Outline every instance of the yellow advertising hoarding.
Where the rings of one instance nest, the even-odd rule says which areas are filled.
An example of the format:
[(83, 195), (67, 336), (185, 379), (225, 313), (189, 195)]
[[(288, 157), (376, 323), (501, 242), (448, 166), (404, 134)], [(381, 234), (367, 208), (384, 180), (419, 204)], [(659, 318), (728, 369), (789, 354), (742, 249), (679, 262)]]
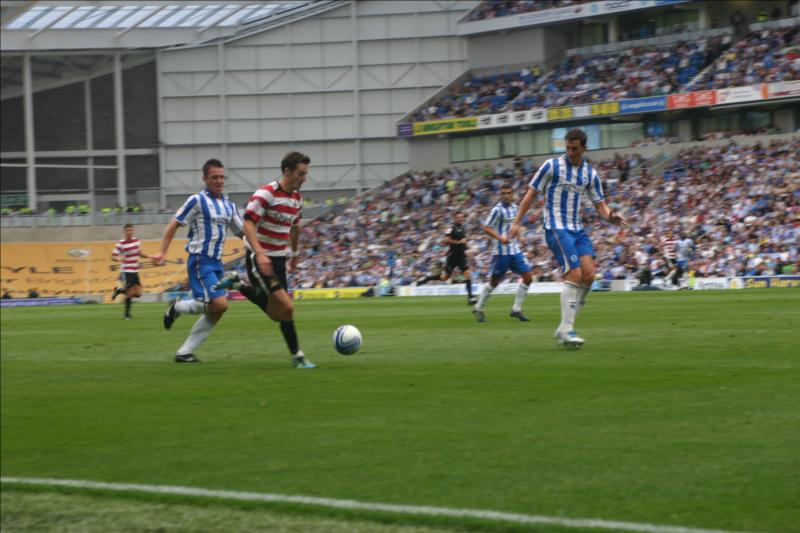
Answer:
[(442, 133), (448, 133), (473, 130), (478, 128), (478, 122), (477, 117), (467, 117), (465, 118), (456, 118), (433, 121), (417, 122), (413, 123), (413, 135), (424, 135)]
[(368, 289), (364, 287), (346, 287), (348, 288), (312, 289), (293, 289), (293, 295), (294, 299), (312, 299), (345, 298), (356, 298), (362, 296)]
[[(120, 263), (110, 260), (116, 242), (87, 242), (3, 243), (0, 247), (0, 291), (5, 294), (7, 290), (13, 298), (26, 298), (29, 290), (35, 289), (41, 297), (67, 297), (85, 294), (102, 294), (108, 302), (111, 293), (118, 282)], [(155, 267), (149, 259), (143, 259), (139, 275), (145, 292), (158, 293), (187, 280), (186, 267), (187, 254), (184, 249), (186, 239), (176, 239), (171, 243), (165, 266)], [(244, 244), (238, 239), (227, 239), (225, 247), (223, 262), (235, 260), (244, 254)], [(142, 241), (142, 252), (148, 255), (157, 253), (161, 241)]]
[(572, 107), (558, 107), (554, 108), (550, 108), (547, 110), (548, 116), (549, 121), (559, 120), (563, 120), (573, 118), (574, 114)]
[(591, 105), (591, 113), (593, 116), (600, 115), (606, 115), (615, 114), (619, 113), (620, 106), (619, 102), (616, 101), (612, 102), (606, 102), (594, 104)]

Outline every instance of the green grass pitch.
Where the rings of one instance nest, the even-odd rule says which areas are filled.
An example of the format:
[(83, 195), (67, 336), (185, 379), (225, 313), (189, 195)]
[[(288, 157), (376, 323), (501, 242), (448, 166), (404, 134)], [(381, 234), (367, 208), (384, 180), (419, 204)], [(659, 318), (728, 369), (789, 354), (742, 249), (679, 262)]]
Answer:
[[(182, 315), (169, 333), (160, 326), (164, 305), (134, 304), (132, 321), (123, 321), (121, 305), (2, 309), (2, 475), (198, 487), (212, 489), (291, 494), (384, 503), (492, 510), (567, 518), (589, 518), (740, 531), (800, 532), (800, 291), (795, 289), (593, 294), (579, 319), (577, 332), (588, 341), (581, 351), (559, 349), (552, 336), (558, 321), (558, 295), (530, 295), (525, 307), (533, 322), (522, 323), (508, 317), (512, 296), (492, 296), (487, 306), (487, 324), (477, 324), (463, 298), (395, 298), (296, 302), (296, 316), (302, 348), (319, 369), (293, 370), (279, 329), (248, 302), (235, 302), (198, 354), (203, 364), (178, 366), (171, 359), (195, 319)], [(362, 520), (398, 520), (403, 527), (515, 529), (504, 523), (447, 519), (435, 520), (352, 512), (336, 514), (342, 531), (359, 529)], [(25, 530), (25, 496), (31, 489), (3, 485), (3, 531)], [(346, 322), (358, 326), (365, 337), (361, 352), (349, 358), (334, 353), (331, 338), (334, 328)], [(190, 498), (114, 497), (71, 493), (100, 508), (119, 501), (176, 506), (199, 505)], [(261, 510), (308, 521), (306, 531), (326, 513), (311, 508), (253, 505)], [(555, 527), (518, 527), (523, 530), (556, 531)], [(55, 503), (65, 496), (42, 489)], [(238, 506), (221, 502), (220, 514)]]

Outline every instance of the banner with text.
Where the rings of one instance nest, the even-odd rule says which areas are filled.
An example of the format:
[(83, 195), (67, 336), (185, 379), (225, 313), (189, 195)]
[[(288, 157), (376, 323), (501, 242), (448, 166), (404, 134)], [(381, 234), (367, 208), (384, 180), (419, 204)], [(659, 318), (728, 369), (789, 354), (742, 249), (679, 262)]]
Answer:
[(668, 98), (668, 109), (676, 109), (715, 105), (716, 101), (716, 92), (712, 90), (710, 91), (701, 91), (669, 95)]
[(398, 136), (403, 137), (453, 132), (518, 126), (622, 114), (646, 113), (747, 102), (756, 102), (775, 98), (800, 97), (800, 80), (731, 88), (683, 93), (582, 105), (547, 108), (540, 108), (481, 116), (421, 122), (410, 124), (398, 124)]
[(726, 104), (756, 101), (768, 98), (768, 90), (766, 84), (757, 84), (757, 85), (720, 89), (716, 90), (716, 96), (717, 104), (721, 105)]
[(794, 80), (796, 81), (780, 82), (768, 84), (767, 90), (768, 94), (768, 98), (779, 98), (800, 96), (800, 80)]
[(778, 276), (747, 276), (731, 279), (731, 288), (800, 288), (800, 275), (780, 275)]
[(413, 136), (456, 132), (473, 130), (478, 128), (478, 122), (477, 117), (467, 117), (463, 118), (455, 118), (431, 121), (417, 122), (413, 123)]
[(303, 299), (328, 299), (351, 298), (357, 298), (363, 296), (369, 289), (366, 287), (348, 287), (344, 288), (328, 288), (294, 289), (294, 299), (298, 300)]
[(667, 109), (667, 100), (666, 96), (656, 96), (652, 97), (649, 97), (625, 100), (619, 102), (620, 107), (619, 114), (644, 113), (658, 111)]
[[(464, 284), (453, 285), (447, 284), (445, 285), (403, 286), (395, 287), (396, 296), (446, 296), (467, 295)], [(529, 294), (561, 293), (564, 284), (560, 282), (539, 282), (537, 283), (531, 283), (528, 290)], [(492, 294), (502, 294), (506, 295), (515, 294), (519, 283), (500, 283), (492, 292)], [(479, 284), (474, 287), (475, 293), (479, 293), (483, 284)]]

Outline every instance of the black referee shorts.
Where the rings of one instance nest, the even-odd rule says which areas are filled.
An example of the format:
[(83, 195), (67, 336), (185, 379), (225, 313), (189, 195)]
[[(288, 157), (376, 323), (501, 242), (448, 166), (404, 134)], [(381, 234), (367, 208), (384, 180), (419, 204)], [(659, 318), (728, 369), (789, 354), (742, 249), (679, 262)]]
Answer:
[(266, 276), (261, 274), (255, 261), (255, 255), (252, 251), (248, 251), (246, 255), (246, 266), (249, 280), (253, 287), (260, 287), (270, 293), (283, 289), (288, 291), (288, 283), (286, 269), (286, 257), (281, 256), (271, 257), (274, 276)]
[(452, 258), (448, 257), (445, 268), (445, 272), (449, 275), (453, 273), (457, 267), (462, 273), (468, 270), (469, 266), (466, 257), (456, 257)]

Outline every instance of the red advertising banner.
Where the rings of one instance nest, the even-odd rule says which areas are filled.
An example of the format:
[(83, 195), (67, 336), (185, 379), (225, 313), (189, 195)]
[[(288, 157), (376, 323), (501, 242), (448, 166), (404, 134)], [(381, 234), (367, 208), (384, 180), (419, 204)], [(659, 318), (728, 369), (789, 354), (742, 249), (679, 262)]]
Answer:
[(676, 109), (692, 107), (693, 106), (691, 96), (692, 93), (684, 93), (680, 94), (674, 94), (668, 96), (668, 109)]
[(716, 104), (716, 91), (712, 90), (707, 91), (701, 91), (690, 93), (692, 97), (693, 106), (711, 106)]
[(703, 106), (713, 106), (716, 102), (716, 92), (712, 90), (713, 91), (702, 91), (669, 95), (668, 100), (668, 109), (676, 109)]

